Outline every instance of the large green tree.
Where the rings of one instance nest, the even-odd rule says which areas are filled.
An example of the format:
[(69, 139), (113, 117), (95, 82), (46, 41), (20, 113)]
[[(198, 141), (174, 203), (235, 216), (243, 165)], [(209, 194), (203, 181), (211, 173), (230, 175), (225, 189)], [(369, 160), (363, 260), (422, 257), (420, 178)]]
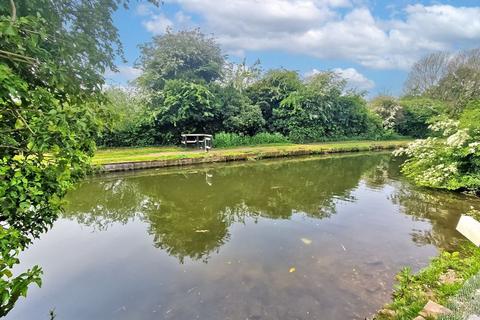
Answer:
[(161, 103), (159, 107), (155, 108), (155, 125), (157, 129), (161, 134), (160, 143), (169, 144), (178, 142), (181, 133), (212, 132), (217, 106), (215, 98), (207, 86), (201, 84), (180, 80), (168, 80), (165, 85), (164, 89), (161, 93)]
[(0, 206), (1, 210), (0, 249), (2, 256), (0, 260), (0, 316), (9, 312), (19, 297), (26, 295), (28, 284), (33, 281), (40, 283), (41, 270), (36, 267), (14, 277), (10, 269), (18, 262), (17, 253), (43, 232), (49, 229), (61, 208), (61, 200), (70, 186), (84, 174), (95, 148), (94, 141), (104, 123), (103, 106), (105, 98), (102, 92), (103, 76), (107, 69), (115, 70), (114, 60), (122, 51), (117, 30), (113, 25), (111, 14), (121, 5), (128, 5), (128, 0), (93, 0), (87, 1), (65, 0), (11, 0), (0, 2)]
[(381, 134), (380, 124), (377, 117), (367, 110), (364, 99), (356, 94), (345, 92), (345, 82), (332, 72), (325, 72), (316, 75), (307, 81), (306, 85), (291, 93), (286, 98), (282, 100), (279, 107), (273, 110), (272, 123), (275, 129), (285, 135), (289, 136), (292, 141), (299, 142), (311, 142), (337, 138), (358, 136), (371, 137)]
[(266, 122), (267, 129), (270, 131), (274, 131), (275, 129), (273, 125), (272, 118), (275, 109), (279, 108), (281, 102), (292, 93), (302, 88), (303, 84), (297, 72), (283, 69), (276, 70), (270, 70), (258, 81), (248, 87), (246, 91), (253, 104), (259, 106)]
[(187, 31), (182, 31), (176, 32), (169, 30), (163, 35), (155, 36), (152, 41), (141, 46), (141, 55), (137, 64), (143, 71), (142, 75), (137, 79), (137, 82), (143, 89), (157, 91), (163, 89), (167, 80), (179, 79), (188, 81), (199, 82), (210, 82), (218, 79), (221, 77), (225, 62), (225, 58), (219, 46), (214, 39), (206, 36), (197, 29)]

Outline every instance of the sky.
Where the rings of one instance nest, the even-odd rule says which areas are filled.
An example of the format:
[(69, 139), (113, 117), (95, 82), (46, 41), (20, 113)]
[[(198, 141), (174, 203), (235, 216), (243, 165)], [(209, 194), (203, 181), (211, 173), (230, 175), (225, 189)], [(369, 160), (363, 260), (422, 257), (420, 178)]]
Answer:
[(139, 45), (151, 41), (152, 36), (164, 34), (167, 28), (178, 30), (198, 28), (204, 33), (214, 36), (231, 62), (240, 62), (244, 59), (250, 64), (259, 59), (264, 70), (275, 68), (285, 68), (298, 71), (300, 75), (307, 76), (316, 72), (328, 70), (337, 72), (348, 81), (349, 86), (368, 91), (370, 96), (378, 94), (401, 95), (410, 66), (421, 57), (435, 51), (456, 51), (480, 46), (480, 0), (424, 1), (399, 0), (395, 1), (375, 0), (166, 0), (157, 7), (145, 1), (131, 2), (129, 10), (121, 9), (114, 14), (114, 22), (119, 30), (121, 40), (124, 46), (126, 62), (118, 60), (119, 73), (106, 72), (107, 82), (113, 85), (124, 85), (142, 73), (134, 66), (139, 54)]

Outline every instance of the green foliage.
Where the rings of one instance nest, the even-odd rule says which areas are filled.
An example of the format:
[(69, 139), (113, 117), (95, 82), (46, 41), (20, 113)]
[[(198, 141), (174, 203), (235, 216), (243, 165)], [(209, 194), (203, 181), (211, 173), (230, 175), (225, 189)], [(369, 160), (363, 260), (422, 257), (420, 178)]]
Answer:
[(473, 100), (468, 104), (466, 108), (462, 113), (459, 120), (460, 128), (470, 130), (471, 134), (476, 136), (480, 136), (480, 100)]
[(248, 135), (254, 135), (263, 129), (265, 125), (265, 121), (263, 117), (260, 109), (257, 105), (253, 105), (250, 99), (244, 95), (237, 89), (232, 86), (226, 86), (212, 85), (211, 90), (217, 100), (219, 106), (215, 121), (222, 126), (214, 128), (216, 132), (223, 130), (227, 132), (233, 132)]
[(447, 304), (447, 307), (454, 313), (446, 315), (440, 315), (438, 320), (464, 320), (467, 316), (476, 314), (480, 314), (480, 299), (478, 299), (479, 292), (480, 288), (480, 273), (479, 273), (467, 280), (463, 286), (454, 297), (451, 298)]
[(139, 65), (143, 70), (143, 74), (137, 79), (137, 83), (145, 95), (148, 119), (154, 119), (151, 127), (148, 121), (139, 123), (125, 130), (120, 130), (104, 145), (119, 146), (178, 143), (181, 133), (210, 133), (229, 132), (244, 136), (254, 136), (261, 132), (280, 133), (295, 142), (308, 142), (350, 138), (385, 138), (387, 133), (393, 137), (393, 132), (385, 132), (380, 124), (379, 117), (367, 109), (362, 95), (345, 90), (346, 81), (333, 72), (325, 72), (319, 73), (303, 81), (296, 71), (281, 69), (268, 71), (262, 77), (259, 61), (248, 67), (245, 61), (240, 64), (230, 64), (226, 62), (217, 43), (197, 30), (176, 32), (170, 30), (164, 35), (155, 37), (153, 41), (143, 46)]
[(253, 136), (239, 135), (235, 133), (228, 133), (223, 132), (217, 133), (214, 137), (214, 146), (220, 148), (240, 146), (244, 146), (266, 144), (275, 144), (288, 143), (289, 141), (287, 138), (278, 133), (259, 133)]
[[(374, 319), (381, 320), (390, 319), (407, 320), (415, 318), (427, 302), (432, 299), (441, 304), (445, 304), (449, 298), (457, 293), (461, 288), (465, 280), (480, 272), (480, 249), (471, 244), (463, 246), (462, 251), (452, 253), (444, 252), (439, 256), (433, 259), (427, 267), (414, 275), (409, 268), (406, 268), (397, 275), (397, 284), (394, 289), (393, 300), (385, 309), (393, 311), (395, 313), (385, 312), (380, 312)], [(441, 281), (441, 275), (454, 271), (457, 281), (453, 282), (454, 283)]]
[(398, 102), (401, 107), (401, 113), (395, 125), (395, 131), (402, 135), (417, 138), (425, 138), (432, 133), (428, 127), (431, 120), (445, 112), (445, 106), (442, 102), (426, 98), (415, 98), (406, 98), (402, 99)]
[(394, 130), (398, 124), (402, 114), (402, 108), (398, 102), (394, 97), (385, 95), (379, 95), (370, 101), (369, 106), (372, 111), (379, 115), (382, 120), (383, 127), (387, 130)]
[(153, 106), (156, 116), (155, 125), (157, 130), (162, 134), (160, 143), (176, 143), (182, 133), (197, 133), (201, 132), (206, 133), (211, 132), (214, 125), (214, 121), (217, 107), (215, 98), (207, 86), (182, 80), (167, 80), (162, 95), (162, 104), (157, 107)]
[(259, 106), (261, 110), (269, 131), (275, 131), (272, 121), (272, 117), (275, 110), (279, 108), (282, 101), (292, 93), (302, 88), (303, 85), (297, 72), (283, 69), (276, 70), (270, 70), (258, 81), (251, 85), (246, 91), (253, 104)]
[(451, 52), (436, 52), (424, 57), (414, 64), (406, 82), (406, 93), (409, 95), (427, 97), (443, 101), (448, 108), (448, 113), (455, 116), (459, 115), (468, 104), (472, 100), (480, 99), (480, 48), (475, 48), (453, 53)]
[(305, 87), (292, 93), (280, 103), (279, 108), (275, 109), (273, 115), (273, 123), (276, 130), (287, 136), (294, 142), (309, 142), (327, 140), (335, 138), (358, 136), (367, 137), (373, 137), (381, 135), (382, 130), (379, 125), (378, 118), (372, 115), (367, 109), (363, 99), (359, 96), (354, 94), (343, 94), (343, 84), (330, 74), (318, 74), (314, 79), (310, 80)]
[(462, 190), (476, 193), (480, 192), (480, 132), (478, 128), (478, 123), (473, 120), (480, 118), (480, 104), (472, 103), (462, 114), (459, 121), (449, 119), (435, 122), (430, 128), (443, 134), (443, 138), (431, 137), (424, 140), (418, 140), (411, 144), (407, 148), (399, 150), (398, 154), (405, 154), (408, 158), (402, 168), (402, 172), (416, 183), (422, 186), (452, 190)]
[(247, 66), (245, 58), (241, 63), (237, 64), (233, 63), (226, 63), (224, 69), (222, 83), (227, 87), (232, 87), (241, 92), (243, 92), (251, 85), (257, 81), (260, 77), (262, 72), (261, 66), (259, 60), (255, 61), (251, 66)]
[(197, 82), (210, 82), (220, 78), (225, 62), (225, 58), (222, 54), (219, 46), (213, 39), (206, 36), (197, 29), (189, 31), (184, 31), (174, 32), (168, 29), (165, 34), (154, 37), (151, 43), (144, 44), (140, 47), (141, 51), (141, 55), (138, 65), (144, 72), (137, 80), (139, 84), (143, 89), (157, 91), (163, 89), (166, 81), (176, 79)]
[(1, 299), (0, 304), (0, 314), (5, 315), (13, 308), (15, 303), (21, 296), (26, 297), (29, 284), (34, 283), (41, 287), (42, 282), (40, 277), (42, 273), (41, 269), (37, 266), (35, 266), (31, 269), (29, 269), (14, 277), (12, 270), (13, 266), (19, 263), (18, 255), (23, 248), (25, 240), (19, 231), (12, 228), (8, 229), (0, 228), (0, 250), (1, 254), (0, 265), (0, 295)]
[(50, 227), (57, 217), (61, 207), (61, 200), (69, 188), (85, 173), (95, 149), (95, 141), (106, 117), (104, 108), (105, 98), (101, 91), (105, 71), (109, 69), (115, 70), (114, 58), (122, 53), (117, 30), (113, 25), (111, 14), (122, 4), (126, 5), (129, 1), (107, 0), (77, 1), (15, 0), (0, 3), (0, 137), (0, 163), (1, 251), (2, 275), (0, 282), (2, 293), (0, 316), (4, 316), (13, 306), (18, 298), (25, 295), (29, 283), (39, 283), (40, 269), (35, 267), (13, 278), (8, 271), (19, 261), (16, 257), (32, 240)]
[(145, 104), (145, 98), (137, 91), (131, 90), (127, 90), (120, 88), (110, 88), (104, 91), (109, 101), (108, 106), (108, 110), (113, 119), (113, 124), (97, 140), (97, 144), (103, 146), (143, 146), (155, 144), (155, 139), (157, 135), (154, 125), (154, 119)]

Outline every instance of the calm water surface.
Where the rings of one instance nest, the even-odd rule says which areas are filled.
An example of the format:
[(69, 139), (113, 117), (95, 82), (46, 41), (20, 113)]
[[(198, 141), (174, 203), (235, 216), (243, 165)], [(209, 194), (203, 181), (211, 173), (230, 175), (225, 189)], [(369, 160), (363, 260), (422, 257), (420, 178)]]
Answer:
[(460, 214), (471, 207), (480, 208), (479, 200), (460, 195), (414, 188), (399, 175), (398, 162), (387, 154), (357, 154), (331, 157), (284, 160), (138, 172), (95, 177), (81, 184), (67, 197), (70, 203), (51, 231), (35, 242), (22, 256), (23, 268), (39, 263), (44, 269), (44, 286), (40, 289), (32, 287), (27, 299), (22, 299), (7, 319), (47, 319), (49, 310), (55, 308), (58, 320), (115, 319), (361, 319), (373, 312), (389, 299), (395, 273), (403, 266), (419, 269), (441, 248), (454, 249), (462, 239), (454, 229)]

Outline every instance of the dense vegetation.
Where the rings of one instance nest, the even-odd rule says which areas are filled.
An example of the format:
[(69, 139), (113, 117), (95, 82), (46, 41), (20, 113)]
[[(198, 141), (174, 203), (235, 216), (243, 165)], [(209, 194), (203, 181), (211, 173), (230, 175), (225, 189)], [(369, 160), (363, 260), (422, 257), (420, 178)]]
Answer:
[[(480, 195), (480, 49), (475, 49), (455, 54), (444, 52), (436, 53), (426, 56), (414, 65), (406, 83), (406, 97), (399, 100), (387, 99), (388, 103), (399, 107), (389, 108), (392, 121), (394, 127), (405, 117), (396, 110), (406, 110), (400, 106), (403, 101), (413, 99), (427, 99), (435, 102), (423, 125), (429, 137), (417, 140), (405, 148), (398, 150), (397, 154), (407, 156), (406, 160), (402, 167), (402, 172), (419, 186), (467, 192)], [(464, 294), (478, 291), (478, 281), (468, 282), (468, 288), (462, 289), (462, 284), (480, 271), (480, 250), (470, 243), (458, 252), (450, 253), (445, 252), (433, 260), (429, 266), (414, 276), (407, 268), (398, 275), (398, 283), (393, 294), (393, 302), (377, 314), (375, 319), (411, 319), (416, 317), (427, 301), (432, 299), (443, 304), (450, 298), (463, 290)], [(446, 319), (463, 318), (463, 316), (452, 315), (444, 317)], [(478, 212), (470, 212), (476, 219), (480, 218)], [(444, 281), (453, 274), (453, 281)], [(426, 110), (422, 110), (421, 115), (426, 116)]]
[(459, 291), (466, 280), (480, 272), (480, 249), (471, 244), (465, 244), (461, 253), (457, 252), (450, 253), (444, 252), (432, 260), (428, 267), (415, 274), (408, 268), (403, 269), (397, 276), (397, 282), (393, 294), (393, 302), (388, 305), (375, 316), (375, 320), (383, 320), (392, 319), (407, 320), (415, 318), (429, 300), (434, 300), (438, 303), (442, 304), (446, 304), (449, 298)]
[(18, 254), (35, 238), (48, 229), (56, 219), (61, 208), (62, 199), (69, 187), (84, 174), (95, 149), (95, 142), (104, 122), (104, 105), (106, 100), (102, 88), (105, 70), (114, 69), (114, 57), (122, 53), (117, 31), (111, 20), (112, 13), (120, 5), (126, 5), (129, 1), (109, 0), (76, 1), (68, 0), (49, 1), (45, 0), (13, 0), (0, 2), (0, 204), (1, 211), (0, 222), (0, 317), (8, 313), (13, 307), (18, 298), (26, 295), (28, 286), (32, 282), (41, 285), (41, 269), (36, 266), (21, 273), (13, 273), (12, 268), (19, 263)]
[(376, 139), (396, 134), (384, 130), (381, 118), (369, 109), (362, 93), (346, 89), (346, 82), (333, 72), (323, 72), (304, 79), (295, 71), (283, 69), (270, 70), (263, 73), (258, 62), (251, 66), (229, 63), (216, 42), (197, 30), (176, 32), (170, 31), (163, 35), (157, 36), (150, 43), (143, 45), (138, 65), (143, 73), (134, 83), (136, 90), (107, 89), (107, 94), (117, 96), (112, 109), (120, 118), (129, 120), (118, 123), (98, 141), (103, 146), (127, 146), (177, 144), (181, 133), (225, 133), (248, 137), (262, 133), (261, 137), (282, 136), (281, 141), (308, 142), (357, 137)]
[[(417, 141), (398, 153), (406, 155), (408, 159), (403, 166), (403, 172), (419, 185), (436, 188), (480, 193), (480, 90), (480, 49), (475, 49), (456, 54), (433, 54), (421, 60), (414, 66), (407, 82), (407, 92), (412, 96), (424, 99), (435, 99), (440, 102), (430, 115), (430, 125), (428, 129), (432, 135), (426, 139)], [(423, 79), (436, 79), (428, 83)], [(421, 112), (425, 116), (425, 109)]]
[(375, 139), (401, 135), (423, 138), (403, 151), (409, 158), (403, 168), (404, 173), (420, 185), (453, 190), (464, 190), (478, 193), (480, 189), (480, 49), (455, 54), (443, 53), (429, 55), (414, 66), (407, 82), (405, 95), (399, 99), (383, 95), (367, 102), (363, 93), (346, 89), (346, 81), (334, 73), (326, 71), (304, 79), (295, 71), (280, 69), (263, 72), (258, 62), (252, 65), (229, 63), (216, 41), (197, 30), (175, 32), (169, 31), (141, 47), (141, 55), (137, 63), (143, 74), (135, 81), (133, 89), (104, 88), (104, 75), (107, 70), (115, 70), (114, 58), (123, 54), (117, 31), (112, 22), (111, 15), (119, 6), (128, 4), (128, 0), (96, 0), (86, 1), (64, 0), (12, 0), (0, 3), (0, 206), (2, 210), (0, 218), (0, 317), (9, 312), (20, 296), (25, 296), (30, 282), (41, 284), (41, 269), (36, 267), (14, 276), (12, 268), (19, 263), (18, 254), (56, 221), (66, 191), (85, 174), (97, 143), (107, 146), (140, 146), (178, 143), (180, 133), (204, 132), (216, 134), (219, 146), (266, 143), (307, 142), (353, 138)]

